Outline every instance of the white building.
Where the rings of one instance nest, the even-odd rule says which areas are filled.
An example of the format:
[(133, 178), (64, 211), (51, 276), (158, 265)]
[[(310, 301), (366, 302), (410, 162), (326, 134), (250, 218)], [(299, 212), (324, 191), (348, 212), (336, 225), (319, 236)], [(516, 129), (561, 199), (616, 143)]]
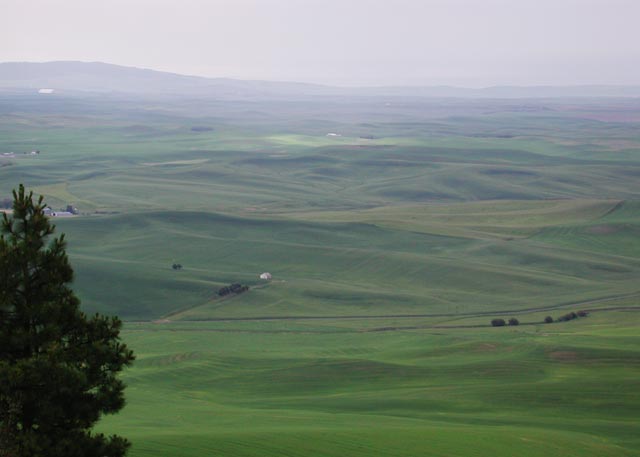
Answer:
[(272, 275), (266, 271), (259, 276), (260, 279), (265, 280), (270, 280), (272, 279)]

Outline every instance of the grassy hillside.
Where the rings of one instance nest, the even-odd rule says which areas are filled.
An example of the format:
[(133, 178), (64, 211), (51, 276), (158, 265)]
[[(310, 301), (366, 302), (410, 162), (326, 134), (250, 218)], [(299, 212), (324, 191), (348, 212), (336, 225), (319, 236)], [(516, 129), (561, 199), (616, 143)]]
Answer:
[[(131, 457), (224, 455), (239, 456), (629, 456), (640, 455), (638, 413), (640, 262), (640, 167), (639, 106), (635, 100), (428, 100), (397, 98), (318, 99), (312, 102), (124, 99), (109, 97), (48, 97), (1, 95), (0, 100), (0, 155), (0, 202), (21, 182), (43, 196), (57, 210), (71, 203), (81, 211), (77, 217), (53, 220), (69, 241), (68, 252), (77, 277), (73, 285), (87, 311), (121, 315), (127, 322), (123, 337), (139, 358), (126, 374), (128, 407), (101, 423), (101, 431), (124, 434), (134, 442)], [(583, 309), (591, 315), (566, 323), (541, 324), (544, 318)], [(218, 288), (236, 282), (251, 286), (239, 296), (216, 297)], [(491, 328), (490, 319), (518, 317), (521, 326)], [(259, 273), (271, 271), (274, 280), (261, 283)]]
[[(296, 321), (240, 323), (128, 324), (125, 337), (140, 355), (134, 368), (127, 373), (129, 404), (122, 414), (105, 422), (101, 428), (129, 436), (135, 442), (131, 456), (173, 455), (190, 456), (217, 454), (240, 456), (370, 455), (501, 456), (519, 455), (630, 456), (640, 454), (636, 419), (639, 406), (636, 394), (639, 356), (636, 312), (593, 312), (590, 317), (563, 324), (543, 324), (512, 328), (373, 331), (357, 322), (334, 321), (314, 322)], [(523, 315), (521, 321), (538, 320), (538, 316)]]
[[(361, 99), (348, 103), (218, 102), (91, 99), (73, 98), (8, 98), (2, 109), (0, 151), (16, 152), (15, 157), (0, 159), (0, 191), (6, 195), (21, 182), (43, 195), (54, 208), (75, 204), (82, 216), (57, 223), (70, 236), (70, 252), (78, 272), (76, 285), (88, 310), (113, 311), (127, 318), (154, 319), (183, 310), (176, 318), (202, 319), (238, 315), (433, 313), (529, 308), (631, 293), (638, 266), (634, 239), (640, 167), (637, 131), (630, 122), (596, 120), (612, 110), (632, 116), (634, 106), (574, 104), (558, 101), (516, 103), (488, 102), (391, 102), (386, 110), (373, 109), (377, 100)], [(244, 296), (220, 302), (210, 300), (216, 288), (235, 280), (255, 285), (257, 274), (268, 269), (279, 280)], [(178, 273), (169, 268), (174, 261), (186, 266)], [(630, 221), (604, 219), (626, 214)], [(36, 156), (19, 154), (34, 149), (42, 151)]]
[[(434, 107), (430, 103), (393, 105), (373, 117), (371, 103), (298, 105), (224, 103), (164, 105), (143, 100), (118, 103), (110, 100), (50, 99), (39, 102), (29, 100), (7, 101), (0, 109), (0, 152), (17, 152), (16, 158), (0, 158), (0, 192), (6, 194), (21, 181), (43, 192), (52, 204), (75, 203), (84, 211), (197, 210), (236, 213), (243, 210), (260, 212), (353, 209), (393, 205), (488, 200), (531, 200), (567, 198), (628, 200), (638, 198), (640, 169), (637, 131), (632, 122), (602, 122), (584, 117), (603, 115), (588, 105), (575, 115), (557, 101), (551, 111), (511, 112), (504, 106), (485, 105), (484, 110), (497, 110), (491, 114), (476, 115), (481, 106), (443, 103)], [(35, 157), (19, 154), (36, 149), (43, 153)], [(625, 106), (623, 113), (636, 112)]]
[[(107, 309), (128, 318), (202, 319), (241, 316), (427, 314), (483, 312), (504, 309), (513, 310), (556, 306), (571, 302), (640, 292), (636, 281), (640, 270), (638, 253), (629, 249), (623, 254), (601, 248), (613, 243), (623, 249), (640, 218), (640, 214), (631, 204), (577, 201), (571, 206), (565, 203), (522, 205), (516, 210), (513, 203), (484, 203), (439, 209), (433, 207), (404, 209), (406, 228), (384, 222), (399, 214), (399, 210), (384, 211), (372, 210), (352, 214), (354, 222), (309, 222), (287, 219), (231, 217), (199, 212), (150, 212), (58, 220), (58, 228), (69, 236), (71, 258), (77, 270), (78, 291), (89, 309)], [(234, 281), (254, 286), (247, 294), (223, 299), (215, 297), (217, 289)], [(619, 219), (618, 211), (626, 212), (625, 229), (614, 233), (600, 229)], [(592, 230), (587, 238), (571, 237), (571, 243), (565, 242), (566, 232)], [(274, 281), (261, 284), (257, 276), (265, 270), (274, 274)], [(176, 261), (185, 267), (179, 272), (170, 268)], [(344, 213), (334, 213), (326, 219), (345, 217)], [(507, 214), (522, 213), (521, 226), (516, 217)]]

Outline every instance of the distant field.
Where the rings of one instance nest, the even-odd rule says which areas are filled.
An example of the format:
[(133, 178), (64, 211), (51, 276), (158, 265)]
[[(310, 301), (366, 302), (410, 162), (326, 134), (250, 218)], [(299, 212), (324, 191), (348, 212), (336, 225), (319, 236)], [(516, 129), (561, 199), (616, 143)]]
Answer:
[[(22, 182), (58, 210), (70, 204), (79, 208), (79, 216), (53, 221), (68, 238), (68, 253), (77, 275), (73, 286), (87, 311), (117, 314), (127, 321), (124, 337), (139, 357), (127, 374), (129, 406), (101, 424), (102, 431), (122, 433), (134, 442), (131, 457), (224, 455), (229, 456), (640, 456), (638, 417), (640, 269), (640, 139), (636, 114), (640, 108), (634, 100), (440, 101), (358, 99), (309, 102), (243, 102), (0, 97), (0, 152), (16, 152), (15, 157), (0, 157), (0, 203)], [(587, 309), (590, 316), (566, 323), (541, 324), (544, 318)], [(216, 290), (235, 281), (251, 288), (239, 296), (217, 297)], [(518, 317), (519, 327), (491, 328), (490, 319)], [(274, 274), (270, 283), (257, 279), (264, 270)], [(37, 157), (20, 153), (40, 149)]]
[[(354, 222), (305, 222), (287, 219), (233, 217), (197, 212), (151, 212), (78, 218), (56, 221), (60, 229), (69, 235), (71, 258), (77, 270), (79, 291), (89, 309), (106, 309), (132, 319), (160, 318), (171, 314), (172, 319), (205, 319), (213, 317), (305, 315), (358, 315), (483, 312), (504, 309), (513, 310), (556, 306), (572, 302), (639, 292), (640, 260), (634, 244), (623, 253), (605, 248), (610, 244), (623, 247), (640, 222), (640, 212), (629, 203), (577, 201), (571, 206), (563, 203), (560, 211), (556, 204), (520, 206), (529, 224), (518, 226), (503, 224), (513, 210), (513, 202), (497, 213), (485, 213), (486, 203), (464, 206), (461, 213), (435, 213), (434, 208), (404, 210), (406, 229), (398, 228), (400, 218), (386, 224), (387, 213), (368, 211), (353, 214)], [(214, 298), (218, 288), (234, 281), (259, 286), (258, 275), (265, 270), (274, 274), (274, 280), (233, 299)], [(601, 227), (619, 227), (617, 211), (625, 211), (627, 218), (618, 232), (602, 231)], [(181, 272), (170, 269), (174, 261), (183, 264)], [(573, 236), (569, 244), (566, 233), (585, 233), (584, 237)], [(119, 289), (110, 291), (109, 284), (119, 283)], [(106, 290), (112, 299), (102, 304)]]

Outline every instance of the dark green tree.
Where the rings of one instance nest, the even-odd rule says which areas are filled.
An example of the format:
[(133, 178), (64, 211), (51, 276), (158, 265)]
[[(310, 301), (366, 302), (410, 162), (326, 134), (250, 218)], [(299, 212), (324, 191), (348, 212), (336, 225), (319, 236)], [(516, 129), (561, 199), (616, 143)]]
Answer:
[(129, 442), (124, 438), (93, 433), (91, 429), (103, 414), (115, 413), (124, 406), (124, 384), (116, 375), (134, 360), (133, 353), (118, 339), (122, 323), (118, 318), (99, 315), (88, 316), (79, 310), (79, 301), (69, 286), (73, 278), (73, 271), (66, 256), (64, 235), (49, 240), (55, 228), (44, 214), (43, 197), (34, 202), (32, 193), (26, 194), (23, 185), (13, 193), (13, 214), (3, 214), (0, 242), (0, 457), (116, 457), (125, 455)]

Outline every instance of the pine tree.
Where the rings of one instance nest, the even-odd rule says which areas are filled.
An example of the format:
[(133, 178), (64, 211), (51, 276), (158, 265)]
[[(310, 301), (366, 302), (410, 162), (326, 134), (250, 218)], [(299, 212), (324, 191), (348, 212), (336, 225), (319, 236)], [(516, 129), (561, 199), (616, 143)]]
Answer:
[(116, 375), (134, 360), (133, 353), (120, 340), (121, 321), (117, 318), (97, 315), (89, 317), (80, 311), (78, 299), (69, 287), (74, 275), (65, 251), (65, 235), (49, 240), (55, 228), (44, 214), (43, 197), (34, 202), (33, 193), (26, 194), (22, 185), (13, 194), (13, 214), (3, 214), (0, 239), (0, 457), (117, 457), (126, 454), (129, 443), (125, 438), (92, 433), (91, 429), (103, 414), (115, 413), (124, 406), (124, 384)]

